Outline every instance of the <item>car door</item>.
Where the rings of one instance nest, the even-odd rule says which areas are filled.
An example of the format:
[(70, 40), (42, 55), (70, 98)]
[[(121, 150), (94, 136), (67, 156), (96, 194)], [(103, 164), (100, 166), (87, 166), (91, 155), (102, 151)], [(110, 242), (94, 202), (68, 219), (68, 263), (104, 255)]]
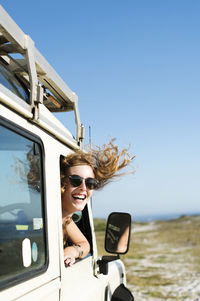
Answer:
[(1, 107), (0, 130), (0, 218), (0, 300), (13, 300), (28, 301), (33, 300), (58, 301), (60, 289), (59, 266), (59, 254), (57, 254), (57, 258), (49, 255), (49, 246), (54, 245), (51, 240), (47, 240), (47, 221), (45, 180), (44, 165), (45, 158), (43, 142), (38, 135), (34, 134), (34, 126), (28, 123), (22, 118), (11, 112), (6, 108)]

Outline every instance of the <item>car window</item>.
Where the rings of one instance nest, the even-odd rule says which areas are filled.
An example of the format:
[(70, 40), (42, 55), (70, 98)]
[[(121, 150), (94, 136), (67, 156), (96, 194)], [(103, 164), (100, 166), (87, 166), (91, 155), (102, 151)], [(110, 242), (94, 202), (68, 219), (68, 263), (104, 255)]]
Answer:
[(27, 90), (24, 86), (2, 63), (0, 63), (0, 83), (3, 85), (15, 94), (26, 102), (29, 103), (29, 94)]
[(47, 257), (45, 234), (45, 225), (43, 195), (42, 164), (42, 149), (40, 143), (15, 132), (0, 124), (0, 188), (1, 192), (0, 197), (0, 286), (7, 285), (13, 281), (32, 277), (46, 267)]

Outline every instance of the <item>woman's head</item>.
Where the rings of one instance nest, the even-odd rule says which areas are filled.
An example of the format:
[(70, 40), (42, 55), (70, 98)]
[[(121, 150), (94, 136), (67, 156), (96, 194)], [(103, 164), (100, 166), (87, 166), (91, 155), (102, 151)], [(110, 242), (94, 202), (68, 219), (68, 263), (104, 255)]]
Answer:
[[(98, 147), (95, 149), (90, 149), (87, 153), (80, 150), (62, 158), (61, 163), (61, 186), (62, 198), (68, 194), (69, 187), (73, 186), (70, 180), (69, 176), (76, 175), (81, 177), (85, 179), (88, 178), (95, 178), (98, 182), (96, 189), (102, 188), (114, 178), (123, 174), (117, 172), (129, 165), (133, 158), (130, 157), (126, 149), (123, 149), (120, 153), (117, 146), (113, 144), (113, 139), (107, 144), (105, 144), (102, 148)], [(92, 194), (91, 188), (85, 199), (87, 201)], [(83, 182), (85, 185), (85, 181), (83, 181)], [(67, 200), (65, 197), (65, 201)]]
[(93, 163), (89, 154), (79, 150), (66, 156), (61, 158), (61, 192), (62, 194), (65, 192), (66, 188), (67, 181), (69, 174), (70, 169), (73, 167), (78, 166), (84, 166), (86, 165), (90, 167), (93, 173), (94, 173), (93, 168)]
[(68, 168), (66, 177), (65, 186), (65, 190), (63, 194), (62, 195), (62, 209), (64, 213), (71, 214), (75, 212), (76, 211), (82, 211), (92, 195), (94, 186), (96, 179), (94, 178), (94, 174), (92, 168), (88, 165), (84, 164), (86, 165), (80, 165), (72, 166)]

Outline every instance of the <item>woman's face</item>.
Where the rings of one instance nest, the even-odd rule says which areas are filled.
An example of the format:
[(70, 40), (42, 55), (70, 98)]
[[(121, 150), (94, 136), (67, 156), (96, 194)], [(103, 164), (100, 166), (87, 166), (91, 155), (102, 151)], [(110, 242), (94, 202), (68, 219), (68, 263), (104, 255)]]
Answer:
[[(85, 184), (85, 183), (84, 179), (79, 187), (73, 187), (70, 183), (69, 179), (68, 177), (66, 185), (66, 189), (62, 197), (62, 206), (63, 214), (72, 214), (76, 211), (82, 211), (90, 198), (92, 196), (93, 190), (88, 189)], [(68, 176), (75, 175), (77, 175), (85, 179), (88, 178), (94, 178), (94, 174), (92, 168), (88, 165), (80, 165), (78, 166), (74, 166), (69, 168), (68, 171)]]

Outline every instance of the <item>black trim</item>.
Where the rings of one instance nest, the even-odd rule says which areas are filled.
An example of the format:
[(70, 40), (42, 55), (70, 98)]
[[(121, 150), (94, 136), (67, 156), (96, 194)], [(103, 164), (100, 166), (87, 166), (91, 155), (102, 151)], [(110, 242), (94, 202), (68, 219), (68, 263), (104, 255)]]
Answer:
[(124, 284), (120, 284), (115, 290), (112, 296), (111, 301), (134, 301), (134, 297), (130, 291)]
[(90, 254), (93, 255), (93, 246), (92, 233), (91, 226), (90, 222), (88, 209), (88, 205), (86, 205), (82, 212), (83, 213), (82, 224), (82, 230), (81, 230), (86, 237), (90, 245)]
[(0, 290), (11, 287), (22, 282), (29, 280), (41, 274), (45, 273), (49, 265), (49, 252), (48, 235), (47, 222), (46, 195), (45, 166), (44, 161), (45, 163), (45, 152), (44, 145), (41, 139), (35, 134), (7, 119), (1, 116), (0, 117), (0, 125), (1, 125), (14, 132), (34, 142), (38, 143), (41, 149), (41, 171), (42, 183), (43, 185), (41, 187), (42, 209), (44, 216), (44, 230), (45, 252), (45, 262), (44, 266), (35, 270), (29, 271), (22, 274), (9, 279), (10, 280), (1, 281), (0, 284)]

